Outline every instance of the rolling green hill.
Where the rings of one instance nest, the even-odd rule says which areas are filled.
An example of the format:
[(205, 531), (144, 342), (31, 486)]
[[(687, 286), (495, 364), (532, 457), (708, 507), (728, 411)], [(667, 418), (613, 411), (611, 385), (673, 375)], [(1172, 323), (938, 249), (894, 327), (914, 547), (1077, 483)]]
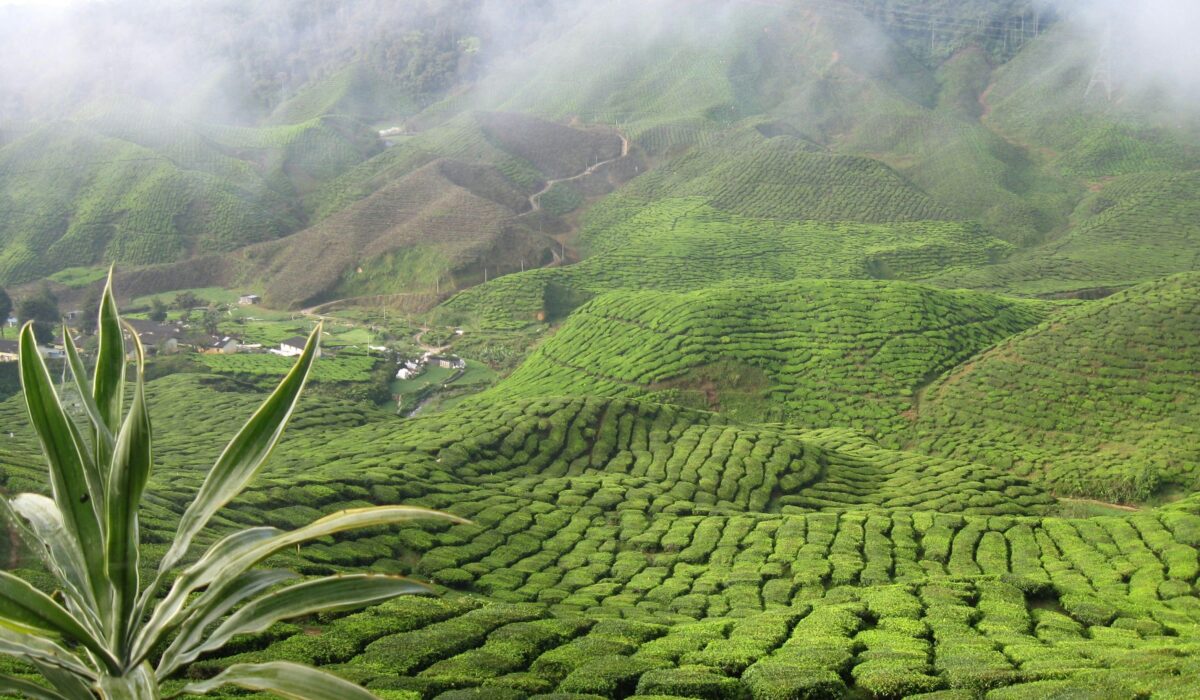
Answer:
[(605, 233), (605, 248), (571, 267), (546, 269), (510, 275), (466, 291), (448, 302), (447, 307), (474, 315), (485, 325), (504, 326), (525, 325), (539, 318), (558, 318), (590, 295), (620, 289), (696, 290), (726, 282), (751, 280), (774, 281), (821, 278), (861, 279), (884, 278), (923, 279), (948, 268), (983, 266), (1010, 250), (1010, 245), (987, 234), (976, 225), (947, 222), (910, 222), (890, 224), (829, 223), (817, 221), (794, 222), (743, 217), (715, 210), (700, 198), (663, 200), (644, 207)]
[(513, 397), (559, 395), (646, 396), (719, 411), (750, 421), (781, 421), (809, 427), (854, 427), (867, 430), (888, 444), (902, 444), (910, 424), (914, 396), (927, 382), (998, 341), (1031, 326), (1045, 317), (1044, 305), (967, 292), (951, 292), (900, 282), (799, 281), (758, 285), (736, 284), (686, 293), (616, 292), (603, 295), (574, 312), (562, 327), (504, 382), (478, 399), (484, 401)]
[(1200, 402), (1195, 376), (1200, 326), (1200, 276), (1186, 273), (1136, 287), (1103, 300), (1072, 308), (965, 363), (929, 387), (922, 395), (917, 425), (923, 450), (985, 462), (1040, 481), (1059, 492), (1105, 498), (1145, 500), (1165, 490), (1195, 490)]
[(370, 154), (377, 143), (353, 123), (323, 118), (292, 127), (261, 130), (193, 125), (153, 110), (112, 112), (42, 127), (0, 148), (0, 284), (32, 281), (62, 269), (113, 261), (135, 266), (171, 262), (285, 236), (300, 227), (305, 218), (304, 195), (319, 181), (332, 177)]

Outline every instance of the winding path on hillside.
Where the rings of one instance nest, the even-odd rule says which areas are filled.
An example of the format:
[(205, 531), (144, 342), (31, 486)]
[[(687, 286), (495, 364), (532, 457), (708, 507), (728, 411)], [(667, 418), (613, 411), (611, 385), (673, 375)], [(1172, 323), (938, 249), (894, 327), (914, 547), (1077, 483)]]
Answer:
[(577, 174), (569, 177), (548, 180), (543, 188), (529, 197), (531, 208), (530, 213), (541, 211), (541, 198), (557, 184), (575, 181), (594, 174), (600, 168), (628, 156), (630, 149), (630, 141), (621, 131), (613, 129), (616, 135), (620, 138), (622, 145), (620, 154), (612, 158), (596, 163)]
[[(572, 176), (548, 180), (539, 191), (530, 195), (528, 199), (531, 209), (520, 216), (525, 216), (541, 211), (541, 199), (554, 185), (579, 180), (594, 174), (601, 168), (628, 156), (631, 148), (631, 143), (627, 136), (618, 129), (613, 129), (615, 133), (621, 141), (621, 149), (619, 155), (596, 163)], [(331, 309), (341, 304), (351, 304), (358, 300), (369, 299), (379, 301), (387, 297), (402, 297), (411, 296), (416, 293), (404, 292), (391, 295), (369, 295), (331, 300), (299, 310), (300, 314), (311, 317), (325, 318), (323, 311)], [(565, 258), (551, 247), (552, 260), (542, 267), (555, 267), (566, 263)], [(451, 295), (446, 295), (443, 299)]]

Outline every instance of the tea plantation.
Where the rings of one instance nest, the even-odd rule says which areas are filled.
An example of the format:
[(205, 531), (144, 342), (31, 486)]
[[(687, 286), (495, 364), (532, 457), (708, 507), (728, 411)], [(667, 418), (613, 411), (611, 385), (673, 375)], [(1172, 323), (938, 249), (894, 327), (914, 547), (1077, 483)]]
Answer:
[[(330, 536), (278, 554), (270, 562), (313, 577), (364, 571), (412, 576), (431, 591), (364, 609), (297, 617), (195, 660), (166, 690), (214, 677), (233, 664), (284, 660), (319, 665), (389, 700), (1189, 700), (1200, 696), (1200, 126), (1193, 107), (1126, 71), (1068, 11), (1016, 0), (788, 0), (580, 3), (569, 13), (553, 1), (408, 3), (422, 19), (398, 36), (379, 1), (279, 6), (278, 26), (320, 17), (318, 52), (267, 37), (236, 61), (254, 67), (254, 115), (225, 125), (118, 98), (50, 120), (0, 124), (0, 281), (19, 303), (45, 283), (70, 316), (115, 261), (122, 311), (139, 319), (186, 288), (206, 301), (169, 312), (197, 321), (206, 302), (263, 297), (220, 317), (218, 331), (270, 347), (324, 320), (327, 342), (284, 438), (252, 485), (220, 512), (202, 542), (255, 525), (292, 529), (339, 510), (398, 503), (445, 510), (470, 523), (422, 522)], [(273, 354), (154, 356), (146, 389), (157, 444), (141, 521), (144, 581), (175, 538), (175, 526), (220, 451), (293, 361)], [(0, 492), (47, 491), (45, 470), (13, 372), (0, 377)], [(0, 563), (50, 593), (49, 577), (0, 531)], [(464, 370), (435, 362), (412, 378), (400, 363), (438, 354), (465, 359)], [(58, 361), (50, 362), (68, 412), (85, 412)], [(370, 29), (361, 49), (346, 50), (347, 22)], [(0, 676), (38, 677), (3, 657)], [(532, 24), (501, 33), (489, 14)], [(234, 690), (218, 698), (268, 698)]]
[[(1180, 509), (1082, 520), (1045, 517), (1056, 505), (1041, 487), (996, 467), (882, 449), (860, 432), (738, 424), (716, 414), (624, 399), (538, 399), (490, 403), (407, 420), (357, 413), (322, 398), (308, 402), (264, 479), (225, 514), (227, 526), (295, 526), (318, 513), (370, 503), (408, 502), (446, 509), (472, 519), (473, 525), (371, 532), (310, 545), (284, 559), (310, 575), (358, 567), (411, 573), (439, 584), (442, 597), (406, 599), (350, 616), (277, 627), (234, 648), (234, 655), (198, 662), (188, 673), (205, 677), (238, 660), (288, 659), (322, 664), (389, 697), (676, 697), (680, 698), (899, 697), (934, 691), (941, 697), (1046, 697), (1045, 693), (1107, 691), (1130, 698), (1151, 689), (1165, 698), (1194, 694), (1192, 667), (1200, 618), (1193, 586), (1200, 575), (1200, 518)], [(179, 374), (151, 382), (160, 435), (157, 498), (147, 514), (147, 540), (165, 548), (171, 523), (220, 443), (191, 439), (198, 425), (207, 435), (228, 435), (255, 398)], [(6, 489), (34, 483), (40, 465), (15, 458), (33, 437), (19, 430), (2, 452)], [(15, 420), (15, 399), (0, 408)]]
[(809, 278), (869, 279), (874, 278), (922, 279), (949, 268), (983, 266), (1010, 249), (1010, 245), (982, 231), (977, 225), (948, 222), (904, 222), (889, 224), (751, 219), (717, 210), (700, 198), (664, 200), (640, 209), (638, 213), (604, 231), (605, 247), (575, 265), (508, 275), (488, 284), (466, 290), (447, 303), (449, 308), (475, 315), (484, 327), (518, 327), (533, 322), (538, 314), (553, 309), (558, 297), (582, 296), (619, 289), (656, 289), (668, 291), (691, 291), (734, 280), (782, 281)]
[(1051, 484), (1060, 491), (1110, 499), (1144, 500), (1166, 486), (1190, 493), (1196, 488), (1195, 469), (1200, 460), (1200, 387), (1196, 380), (1200, 332), (1200, 274), (1183, 274), (1132, 288), (1104, 300), (1066, 310), (1056, 318), (1012, 338), (958, 368), (931, 386), (923, 395), (918, 430), (922, 447), (933, 452), (986, 462)]
[(951, 292), (913, 284), (860, 281), (801, 281), (755, 285), (740, 283), (685, 293), (617, 292), (605, 294), (577, 310), (551, 339), (497, 388), (481, 397), (577, 394), (650, 397), (725, 412), (753, 420), (781, 420), (808, 427), (855, 427), (870, 431), (889, 444), (899, 445), (911, 423), (915, 395), (928, 381), (998, 341), (1038, 323), (1050, 310), (1049, 305), (970, 292)]

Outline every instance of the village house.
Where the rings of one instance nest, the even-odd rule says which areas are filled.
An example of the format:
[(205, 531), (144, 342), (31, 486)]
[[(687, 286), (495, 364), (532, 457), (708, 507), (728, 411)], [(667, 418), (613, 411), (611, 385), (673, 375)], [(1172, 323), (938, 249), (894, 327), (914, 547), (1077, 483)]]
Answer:
[(172, 354), (179, 351), (179, 342), (180, 328), (174, 325), (162, 324), (152, 321), (140, 319), (126, 319), (127, 323), (134, 329), (143, 347), (149, 351), (164, 354)]
[(456, 356), (447, 356), (433, 355), (428, 358), (428, 362), (442, 368), (451, 369), (464, 369), (466, 366), (465, 361)]
[(257, 305), (261, 303), (261, 298), (255, 294), (244, 294), (239, 297), (238, 303), (243, 306), (252, 305)]
[(203, 354), (224, 354), (228, 355), (237, 353), (241, 348), (241, 343), (239, 338), (228, 336), (208, 336), (202, 344), (198, 345), (198, 350)]
[[(270, 350), (271, 353), (287, 357), (293, 357), (301, 355), (307, 342), (306, 336), (295, 336), (282, 341), (278, 350), (274, 349)], [(317, 358), (321, 356), (321, 351), (318, 347)]]

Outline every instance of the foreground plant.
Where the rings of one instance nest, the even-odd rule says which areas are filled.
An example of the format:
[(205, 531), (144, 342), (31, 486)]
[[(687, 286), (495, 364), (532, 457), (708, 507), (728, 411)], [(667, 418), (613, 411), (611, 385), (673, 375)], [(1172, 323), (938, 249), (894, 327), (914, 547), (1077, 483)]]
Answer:
[[(219, 538), (192, 563), (184, 564), (198, 536), (216, 513), (247, 486), (277, 443), (303, 389), (317, 353), (321, 327), (314, 330), (295, 366), (224, 450), (182, 516), (173, 541), (147, 586), (139, 578), (140, 548), (138, 510), (152, 467), (151, 426), (144, 395), (143, 350), (135, 332), (130, 334), (137, 374), (127, 403), (127, 357), (123, 330), (109, 281), (100, 305), (98, 355), (93, 377), (89, 382), (77, 349), (64, 327), (67, 360), (87, 419), (82, 429), (69, 418), (38, 350), (31, 324), (20, 331), (20, 374), (29, 415), (49, 463), (51, 498), (32, 493), (0, 498), (0, 514), (42, 561), (62, 590), (49, 597), (15, 575), (0, 570), (0, 651), (36, 666), (52, 689), (20, 678), (0, 675), (0, 693), (15, 693), (39, 700), (146, 700), (160, 697), (160, 683), (203, 654), (218, 650), (235, 635), (262, 631), (278, 621), (320, 612), (352, 609), (429, 589), (404, 577), (365, 574), (336, 576), (283, 585), (297, 575), (287, 570), (253, 568), (271, 555), (304, 542), (356, 528), (375, 527), (426, 517), (460, 520), (444, 513), (414, 507), (390, 506), (340, 511), (289, 533), (270, 527), (255, 527)], [(307, 700), (337, 700), (375, 697), (360, 687), (311, 667), (291, 663), (235, 664), (211, 680), (187, 685), (179, 692), (202, 695), (226, 684)]]

